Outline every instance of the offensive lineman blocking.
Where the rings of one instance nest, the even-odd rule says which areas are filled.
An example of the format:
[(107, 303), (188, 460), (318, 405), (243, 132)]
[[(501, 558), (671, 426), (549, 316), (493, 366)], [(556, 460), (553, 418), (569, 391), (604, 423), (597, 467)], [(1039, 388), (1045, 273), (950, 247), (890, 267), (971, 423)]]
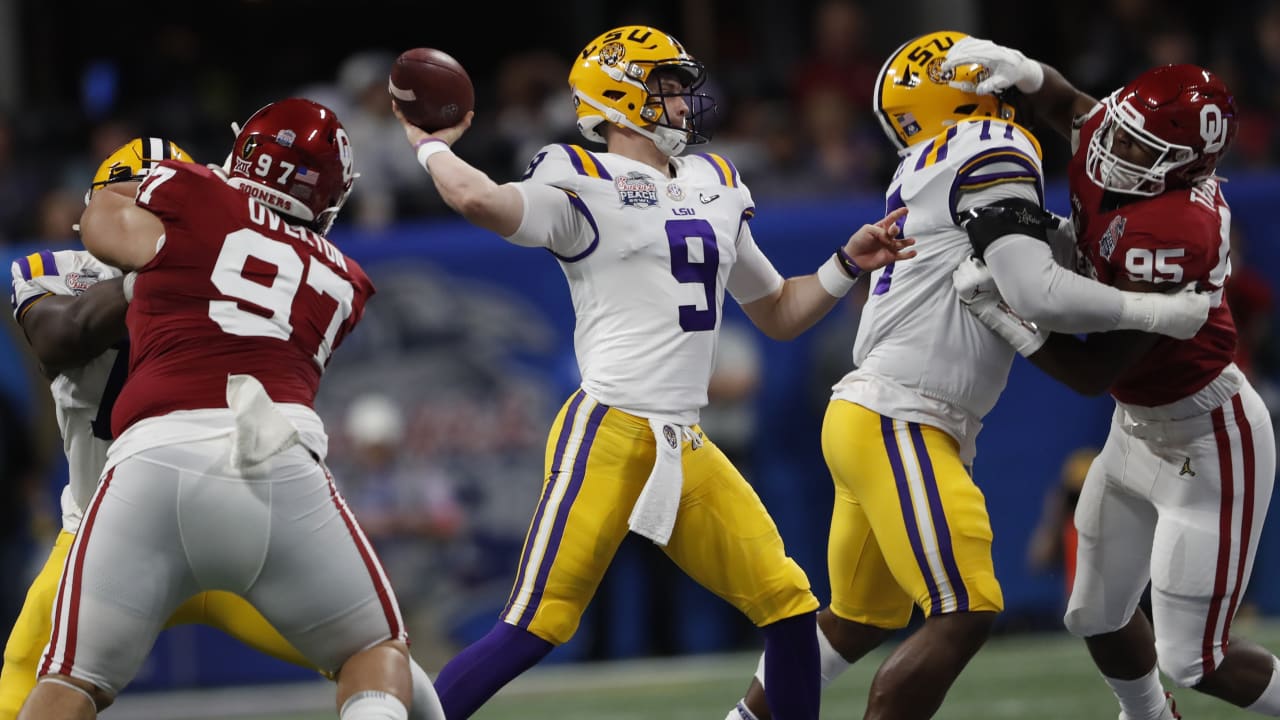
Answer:
[[(955, 679), (985, 642), (1004, 600), (991, 556), (992, 533), (984, 496), (972, 473), (978, 431), (1005, 386), (1014, 351), (967, 312), (952, 286), (952, 272), (963, 259), (987, 249), (964, 226), (975, 209), (1007, 206), (1024, 212), (1037, 223), (1017, 244), (1031, 267), (1047, 266), (1037, 290), (1075, 311), (1070, 317), (1048, 318), (1066, 332), (1136, 327), (1188, 338), (1205, 322), (1209, 300), (1190, 294), (1166, 296), (1119, 292), (1054, 264), (1046, 241), (1057, 226), (1043, 209), (1044, 188), (1040, 145), (1017, 121), (1015, 108), (1001, 99), (962, 88), (983, 73), (978, 65), (962, 64), (944, 72), (944, 63), (963, 33), (940, 30), (907, 41), (884, 61), (874, 91), (875, 111), (902, 160), (885, 194), (887, 208), (908, 208), (904, 231), (916, 238), (920, 257), (908, 264), (890, 265), (870, 276), (872, 288), (861, 318), (853, 353), (853, 369), (835, 385), (822, 428), (822, 447), (836, 488), (827, 556), (833, 599), (819, 614), (822, 683), (826, 684), (908, 622), (916, 605), (927, 619), (882, 664), (873, 681), (863, 717), (869, 720), (914, 720), (933, 717)], [(727, 717), (732, 720), (770, 717), (760, 689), (769, 690), (773, 671), (762, 663), (743, 701)]]

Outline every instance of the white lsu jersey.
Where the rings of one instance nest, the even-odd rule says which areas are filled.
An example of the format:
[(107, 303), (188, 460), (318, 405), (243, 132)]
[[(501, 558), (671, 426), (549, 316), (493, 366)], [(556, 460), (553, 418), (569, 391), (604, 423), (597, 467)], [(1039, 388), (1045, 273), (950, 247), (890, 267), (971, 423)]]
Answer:
[[(68, 465), (69, 483), (63, 491), (61, 500), (64, 529), (72, 533), (78, 531), (82, 511), (96, 488), (105, 463), (110, 440), (110, 408), (127, 375), (128, 352), (112, 348), (80, 367), (63, 371), (50, 384)], [(79, 295), (99, 281), (119, 277), (120, 271), (99, 261), (86, 251), (49, 251), (45, 250), (16, 260), (11, 264), (12, 284), (11, 302), (15, 318), (20, 324), (25, 314), (34, 304), (51, 295)]]
[(917, 258), (890, 265), (872, 274), (868, 300), (863, 310), (853, 353), (855, 369), (835, 385), (833, 397), (854, 402), (886, 416), (937, 426), (958, 439), (962, 460), (971, 462), (982, 417), (990, 411), (1004, 387), (1015, 351), (962, 307), (950, 277), (958, 264), (973, 252), (970, 239), (957, 220), (961, 211), (1016, 196), (1044, 205), (1040, 146), (1026, 130), (1012, 123), (990, 119), (964, 120), (931, 140), (917, 144), (906, 152), (886, 193), (886, 211), (908, 208), (902, 235), (916, 238)]
[(591, 152), (571, 144), (545, 146), (533, 159), (523, 181), (517, 184), (526, 202), (523, 223), (508, 240), (518, 245), (546, 247), (558, 258), (569, 285), (576, 314), (575, 349), (584, 391), (599, 402), (641, 416), (692, 425), (707, 402), (707, 389), (714, 362), (725, 289), (742, 305), (768, 295), (779, 288), (784, 280), (756, 245), (747, 223), (754, 213), (753, 200), (730, 162), (711, 153), (672, 158), (673, 177), (669, 179), (652, 167), (616, 154)]

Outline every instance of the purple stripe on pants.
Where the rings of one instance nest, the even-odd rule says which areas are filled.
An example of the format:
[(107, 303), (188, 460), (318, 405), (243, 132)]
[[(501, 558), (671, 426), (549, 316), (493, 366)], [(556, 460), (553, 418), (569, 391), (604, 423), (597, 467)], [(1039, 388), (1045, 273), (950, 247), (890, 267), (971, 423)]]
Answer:
[(588, 419), (582, 441), (578, 450), (566, 492), (559, 505), (554, 525), (549, 537), (547, 547), (543, 555), (528, 606), (522, 615), (518, 626), (526, 630), (534, 617), (543, 594), (548, 576), (563, 535), (568, 516), (584, 479), (590, 451), (601, 421), (609, 407), (599, 403), (592, 411)]
[(895, 478), (904, 523), (912, 549), (928, 588), (931, 602), (931, 609), (936, 610), (940, 604), (940, 592), (932, 576), (922, 542), (911, 500), (910, 493), (901, 455), (897, 443), (891, 418), (882, 416), (882, 433), (888, 455)]
[(526, 570), (532, 550), (537, 529), (541, 523), (546, 506), (555, 489), (559, 467), (563, 458), (568, 439), (571, 434), (578, 408), (586, 394), (579, 390), (573, 395), (566, 412), (557, 442), (549, 477), (530, 526), (521, 558), (518, 573), (508, 601), (501, 614), (502, 619), (509, 614), (523, 584)]
[[(954, 554), (949, 527), (942, 504), (936, 479), (920, 425), (916, 423), (908, 423), (914, 447), (922, 469), (925, 489), (928, 499), (936, 535), (944, 568), (956, 598), (956, 612), (967, 612), (969, 608), (969, 597)], [(934, 612), (938, 612), (940, 608), (934, 607)]]

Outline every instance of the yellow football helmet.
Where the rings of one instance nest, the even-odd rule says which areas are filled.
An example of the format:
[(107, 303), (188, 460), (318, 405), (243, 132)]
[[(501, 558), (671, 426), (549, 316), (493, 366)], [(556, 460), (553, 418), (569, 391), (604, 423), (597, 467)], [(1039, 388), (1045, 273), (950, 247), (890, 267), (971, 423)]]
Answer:
[(171, 141), (157, 137), (139, 137), (128, 142), (110, 154), (99, 166), (85, 198), (86, 205), (95, 190), (106, 185), (118, 182), (137, 181), (145, 178), (153, 166), (163, 160), (171, 159), (186, 162), (193, 162), (191, 156)]
[(1010, 120), (1014, 118), (1014, 108), (995, 95), (977, 95), (971, 90), (986, 77), (988, 69), (976, 63), (945, 71), (941, 70), (947, 51), (967, 34), (955, 31), (939, 31), (920, 36), (902, 45), (887, 59), (878, 76), (873, 101), (874, 110), (885, 132), (901, 152), (923, 140), (931, 139), (963, 119), (971, 117), (988, 117)]
[[(605, 139), (598, 129), (600, 123), (607, 122), (630, 128), (649, 138), (668, 156), (679, 154), (686, 145), (707, 142), (709, 135), (699, 122), (699, 116), (714, 109), (714, 100), (697, 90), (705, 80), (705, 67), (694, 59), (675, 38), (655, 28), (643, 26), (625, 26), (605, 32), (590, 42), (575, 60), (568, 79), (574, 97), (578, 129), (588, 140), (604, 143)], [(667, 116), (664, 99), (678, 94), (661, 92), (648, 83), (654, 75), (663, 71), (673, 72), (683, 86), (679, 93), (689, 106), (690, 114), (683, 122), (672, 122)]]

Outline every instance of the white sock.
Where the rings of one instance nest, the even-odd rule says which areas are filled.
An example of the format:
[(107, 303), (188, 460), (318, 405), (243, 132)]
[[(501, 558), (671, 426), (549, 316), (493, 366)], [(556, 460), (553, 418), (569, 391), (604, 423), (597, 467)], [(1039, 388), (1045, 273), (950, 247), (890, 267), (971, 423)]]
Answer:
[(408, 711), (400, 700), (390, 693), (376, 690), (367, 690), (353, 694), (343, 703), (339, 715), (340, 720), (408, 720)]
[(734, 709), (731, 710), (725, 720), (759, 720), (746, 706), (744, 700), (738, 702)]
[(1280, 659), (1273, 658), (1273, 672), (1269, 683), (1259, 698), (1251, 705), (1245, 709), (1258, 714), (1275, 717), (1280, 717)]
[(1122, 680), (1104, 676), (1104, 680), (1111, 688), (1127, 720), (1158, 720), (1164, 717), (1166, 702), (1165, 692), (1160, 679), (1157, 668), (1153, 668), (1146, 676), (1133, 680)]
[(412, 683), (412, 706), (408, 711), (408, 720), (446, 720), (443, 709), (432, 683), (426, 672), (411, 656), (409, 660)]
[(834, 648), (819, 626), (817, 634), (820, 658), (821, 687), (825, 690), (837, 677), (850, 667), (851, 663), (844, 659)]

